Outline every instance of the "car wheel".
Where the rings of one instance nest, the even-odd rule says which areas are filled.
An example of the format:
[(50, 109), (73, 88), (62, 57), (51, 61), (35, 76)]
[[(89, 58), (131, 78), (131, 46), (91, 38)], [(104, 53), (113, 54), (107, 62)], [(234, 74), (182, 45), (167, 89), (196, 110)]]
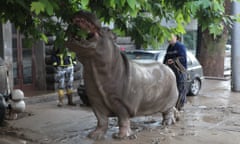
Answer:
[(0, 97), (0, 125), (1, 125), (5, 117), (5, 107), (2, 100), (1, 99)]
[(189, 95), (195, 96), (198, 95), (199, 92), (201, 87), (201, 83), (198, 79), (194, 79), (190, 84)]

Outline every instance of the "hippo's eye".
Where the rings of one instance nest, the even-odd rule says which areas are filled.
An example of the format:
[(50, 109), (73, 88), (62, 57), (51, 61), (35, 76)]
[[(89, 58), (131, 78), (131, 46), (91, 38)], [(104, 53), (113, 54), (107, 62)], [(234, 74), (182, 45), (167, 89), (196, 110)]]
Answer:
[(85, 23), (87, 22), (82, 18), (74, 18), (73, 21), (74, 24)]

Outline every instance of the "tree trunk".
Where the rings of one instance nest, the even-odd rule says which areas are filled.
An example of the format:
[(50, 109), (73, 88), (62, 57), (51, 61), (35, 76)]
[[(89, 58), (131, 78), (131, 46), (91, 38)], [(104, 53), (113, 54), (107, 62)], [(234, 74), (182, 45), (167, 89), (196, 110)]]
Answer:
[[(210, 35), (208, 30), (201, 32), (200, 33), (201, 30), (198, 31), (200, 37), (198, 38), (198, 42), (197, 55), (196, 55), (203, 67), (204, 76), (219, 77), (224, 77), (224, 69), (225, 49), (225, 45), (228, 39), (228, 31), (226, 25), (223, 31), (223, 34), (215, 39), (214, 39), (212, 35)], [(231, 2), (230, 0), (226, 0), (225, 3), (225, 12), (226, 14), (230, 14), (231, 12)]]
[(225, 50), (225, 46), (227, 39), (228, 35), (227, 32), (225, 32), (220, 36), (218, 36), (215, 40), (212, 35), (211, 36), (207, 30), (205, 31), (202, 32), (202, 33), (199, 56), (198, 58), (203, 67), (204, 76), (217, 77), (224, 77), (224, 66)]

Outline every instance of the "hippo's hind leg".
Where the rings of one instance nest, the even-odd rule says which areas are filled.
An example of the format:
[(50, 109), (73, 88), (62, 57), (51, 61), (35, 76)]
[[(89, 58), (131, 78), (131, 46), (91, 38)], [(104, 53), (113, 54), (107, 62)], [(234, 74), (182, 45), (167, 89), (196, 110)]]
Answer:
[(113, 110), (114, 112), (118, 117), (119, 133), (117, 133), (113, 134), (113, 138), (118, 139), (123, 139), (128, 137), (132, 135), (132, 132), (130, 126), (130, 119), (129, 114), (126, 107), (122, 104), (121, 100), (119, 100), (115, 99), (114, 101), (113, 99), (113, 103), (114, 107)]
[(99, 108), (97, 108), (93, 107), (93, 109), (94, 113), (97, 118), (98, 121), (96, 129), (88, 134), (88, 137), (92, 139), (99, 140), (99, 139), (103, 139), (108, 127), (108, 117), (109, 113), (105, 110), (104, 109), (103, 107)]
[(179, 114), (178, 110), (174, 107), (171, 108), (165, 112), (162, 113), (163, 117), (163, 121), (162, 124), (165, 125), (171, 125), (177, 123), (175, 122), (179, 120)]

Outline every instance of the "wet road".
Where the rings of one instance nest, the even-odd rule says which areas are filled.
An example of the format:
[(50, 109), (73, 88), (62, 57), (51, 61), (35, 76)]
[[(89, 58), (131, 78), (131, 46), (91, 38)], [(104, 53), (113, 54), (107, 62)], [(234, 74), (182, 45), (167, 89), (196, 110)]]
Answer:
[(56, 107), (56, 102), (49, 102), (32, 105), (28, 105), (26, 112), (17, 120), (11, 121), (7, 121), (8, 125), (1, 129), (6, 132), (0, 132), (0, 144), (8, 144), (12, 143), (25, 144), (94, 144), (194, 144), (210, 143), (215, 144), (236, 144), (240, 143), (240, 93), (234, 93), (230, 91), (230, 81), (210, 80), (205, 80), (199, 96), (192, 97), (188, 97), (186, 105), (183, 112), (181, 112), (181, 119), (174, 126), (164, 127), (161, 124), (161, 114), (156, 114), (151, 116), (135, 118), (131, 120), (131, 128), (136, 132), (137, 138), (130, 140), (113, 140), (111, 137), (112, 134), (118, 131), (117, 121), (114, 117), (110, 119), (109, 129), (106, 136), (106, 139), (101, 141), (96, 141), (86, 138), (88, 133), (95, 128), (97, 121), (90, 108), (77, 106), (75, 107), (65, 106), (61, 108)]

